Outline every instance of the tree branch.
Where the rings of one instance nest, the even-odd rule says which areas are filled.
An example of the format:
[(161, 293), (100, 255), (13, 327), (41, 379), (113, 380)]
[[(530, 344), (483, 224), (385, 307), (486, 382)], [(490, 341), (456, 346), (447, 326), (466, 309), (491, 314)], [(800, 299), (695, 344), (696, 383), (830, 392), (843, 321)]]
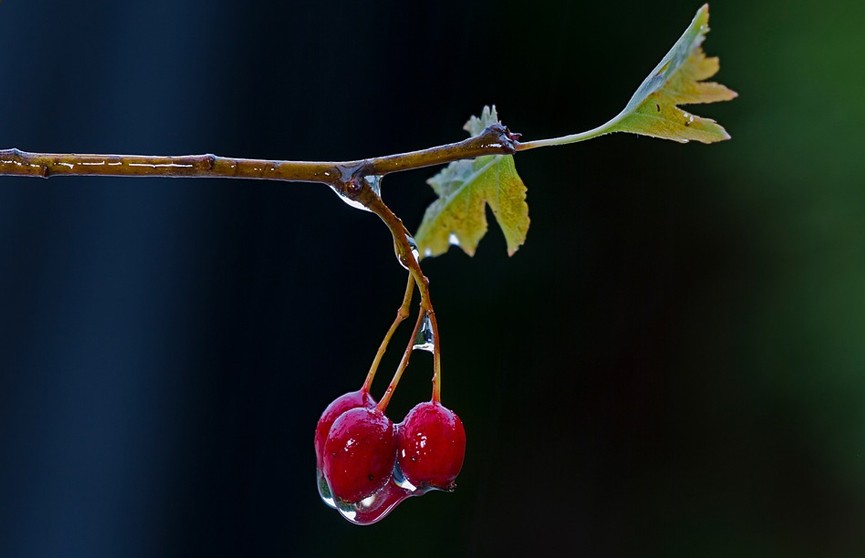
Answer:
[(91, 176), (151, 176), (181, 178), (230, 178), (323, 183), (344, 191), (345, 184), (358, 177), (373, 175), (382, 175), (448, 163), (457, 160), (487, 155), (513, 154), (516, 150), (516, 137), (500, 124), (487, 127), (481, 134), (462, 141), (411, 152), (345, 162), (318, 162), (233, 158), (211, 155), (164, 156), (32, 153), (14, 149), (0, 150), (0, 175), (25, 176), (47, 178), (66, 175)]

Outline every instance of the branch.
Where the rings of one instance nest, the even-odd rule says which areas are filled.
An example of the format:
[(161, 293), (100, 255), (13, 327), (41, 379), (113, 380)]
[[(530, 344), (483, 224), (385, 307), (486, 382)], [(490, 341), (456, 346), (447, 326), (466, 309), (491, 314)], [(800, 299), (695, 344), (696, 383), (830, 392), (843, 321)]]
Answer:
[(179, 178), (230, 178), (322, 183), (338, 188), (345, 194), (344, 185), (359, 177), (386, 174), (422, 168), (485, 155), (511, 154), (515, 152), (516, 137), (500, 124), (487, 127), (481, 134), (462, 141), (411, 152), (345, 162), (312, 162), (220, 157), (212, 154), (179, 156), (164, 156), (32, 153), (14, 149), (0, 150), (0, 175), (9, 175), (47, 178), (65, 175), (92, 176), (153, 176)]

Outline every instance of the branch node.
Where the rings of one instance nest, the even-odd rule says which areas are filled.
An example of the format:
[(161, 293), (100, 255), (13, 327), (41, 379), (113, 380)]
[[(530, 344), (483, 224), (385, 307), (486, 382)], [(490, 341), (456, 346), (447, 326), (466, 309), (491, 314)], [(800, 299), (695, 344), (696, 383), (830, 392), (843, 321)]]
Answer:
[(480, 143), (479, 147), (485, 149), (496, 150), (508, 154), (513, 154), (517, 151), (515, 143), (520, 134), (515, 135), (509, 131), (507, 127), (499, 123), (494, 123), (487, 127), (477, 137)]
[(213, 171), (219, 158), (214, 154), (207, 153), (209, 154), (205, 154), (204, 159), (206, 163), (208, 171)]

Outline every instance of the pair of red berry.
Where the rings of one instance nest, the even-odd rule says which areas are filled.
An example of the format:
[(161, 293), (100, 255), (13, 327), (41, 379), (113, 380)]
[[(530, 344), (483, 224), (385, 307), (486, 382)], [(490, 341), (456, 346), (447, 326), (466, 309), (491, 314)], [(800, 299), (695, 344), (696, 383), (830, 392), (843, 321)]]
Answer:
[(435, 400), (418, 404), (409, 412), (401, 423), (395, 424), (385, 415), (368, 392), (362, 389), (344, 394), (332, 402), (324, 411), (316, 427), (315, 442), (319, 491), (323, 500), (340, 511), (350, 522), (368, 524), (379, 520), (407, 497), (421, 495), (430, 490), (453, 490), (464, 460), (465, 450), (465, 431), (458, 416)]

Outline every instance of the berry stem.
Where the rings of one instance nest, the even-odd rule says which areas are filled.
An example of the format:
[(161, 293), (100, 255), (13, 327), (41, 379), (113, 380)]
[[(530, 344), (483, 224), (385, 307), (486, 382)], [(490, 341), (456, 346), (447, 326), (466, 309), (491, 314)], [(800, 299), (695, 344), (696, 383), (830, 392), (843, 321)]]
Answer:
[(406, 369), (409, 363), (416, 337), (421, 326), (424, 314), (422, 310), (418, 315), (415, 325), (405, 350), (398, 367), (391, 381), (379, 402), (377, 408), (380, 412), (384, 413), (405, 369)]
[(413, 296), (415, 283), (414, 278), (409, 274), (404, 296), (403, 300), (397, 311), (397, 315), (384, 337), (379, 347), (362, 387), (362, 391), (369, 392), (375, 375), (380, 363), (392, 337), (398, 327), (410, 314), (410, 304)]
[(412, 245), (409, 240), (411, 236), (399, 217), (384, 203), (382, 199), (367, 186), (363, 186), (363, 191), (355, 198), (372, 212), (379, 216), (391, 232), (397, 257), (402, 265), (407, 268), (418, 288), (420, 295), (420, 307), (422, 312), (434, 314), (433, 308), (430, 298), (429, 281), (423, 273)]
[[(368, 209), (379, 216), (389, 229), (393, 237), (396, 255), (402, 265), (407, 268), (418, 287), (420, 295), (420, 309), (417, 324), (405, 356), (405, 365), (408, 365), (408, 355), (411, 351), (419, 327), (425, 314), (429, 317), (433, 335), (433, 390), (432, 399), (439, 403), (441, 395), (441, 353), (437, 320), (430, 296), (429, 280), (423, 273), (415, 250), (409, 241), (410, 235), (401, 220), (384, 202), (379, 195), (366, 185), (364, 181), (359, 180), (355, 182), (363, 185), (361, 189), (354, 197)], [(385, 396), (389, 399), (391, 389), (397, 386), (393, 381)], [(402, 370), (398, 370), (395, 379), (397, 383)], [(380, 407), (383, 411), (387, 403), (380, 403)]]
[(434, 311), (430, 310), (427, 314), (429, 317), (432, 329), (434, 342), (433, 353), (433, 368), (434, 370), (432, 382), (432, 400), (439, 404), (441, 397), (441, 352), (439, 338), (440, 340), (437, 320)]

